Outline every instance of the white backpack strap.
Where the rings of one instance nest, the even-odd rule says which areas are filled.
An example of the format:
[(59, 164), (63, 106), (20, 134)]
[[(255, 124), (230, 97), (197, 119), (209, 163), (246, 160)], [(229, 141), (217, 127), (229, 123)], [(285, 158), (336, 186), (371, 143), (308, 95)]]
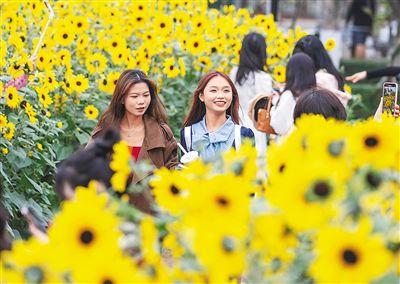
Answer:
[(241, 126), (239, 125), (235, 125), (235, 150), (238, 151), (240, 150), (241, 142)]
[(184, 136), (185, 140), (186, 148), (188, 152), (191, 151), (191, 126), (188, 126), (184, 128)]

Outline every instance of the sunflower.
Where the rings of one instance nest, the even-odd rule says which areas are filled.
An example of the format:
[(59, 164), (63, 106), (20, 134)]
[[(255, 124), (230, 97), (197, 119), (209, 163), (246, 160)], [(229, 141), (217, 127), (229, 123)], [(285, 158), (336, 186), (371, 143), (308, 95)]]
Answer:
[(102, 254), (103, 257), (84, 263), (85, 270), (78, 266), (72, 272), (72, 278), (75, 283), (90, 283), (103, 284), (108, 283), (112, 284), (123, 283), (143, 283), (147, 282), (145, 277), (139, 272), (134, 263), (130, 258), (122, 256), (113, 256), (110, 258), (106, 255)]
[(397, 124), (392, 120), (386, 120), (382, 122), (378, 122), (371, 119), (363, 122), (357, 123), (349, 134), (349, 140), (351, 152), (353, 158), (352, 160), (355, 167), (360, 167), (369, 164), (379, 169), (389, 168), (396, 169), (399, 167), (398, 158), (395, 154), (400, 152), (399, 146), (400, 148), (399, 136), (394, 134), (399, 132), (399, 124)]
[(55, 42), (61, 45), (62, 46), (66, 46), (66, 47), (71, 45), (75, 38), (75, 34), (72, 28), (67, 26), (65, 27), (60, 27), (55, 30), (54, 38)]
[(36, 65), (39, 70), (48, 70), (49, 68), (49, 61), (51, 57), (51, 56), (48, 51), (44, 49), (40, 49), (37, 54), (37, 56)]
[(194, 68), (199, 71), (205, 72), (205, 73), (209, 72), (212, 68), (213, 67), (213, 63), (212, 61), (209, 57), (205, 56), (200, 56), (199, 58), (194, 61)]
[(284, 83), (286, 80), (286, 68), (283, 66), (279, 65), (274, 68), (273, 74), (276, 81), (280, 83)]
[(79, 34), (77, 35), (84, 33), (89, 28), (89, 24), (87, 20), (87, 17), (83, 16), (74, 16), (72, 20), (73, 28), (76, 34)]
[(8, 121), (7, 116), (3, 115), (5, 114), (0, 114), (0, 131), (6, 126)]
[(84, 111), (87, 118), (87, 119), (91, 120), (95, 120), (98, 116), (99, 112), (97, 108), (96, 107), (92, 105), (89, 105), (85, 107)]
[(88, 89), (89, 85), (89, 79), (82, 74), (78, 74), (75, 78), (74, 77), (71, 83), (71, 88), (78, 94), (80, 94), (84, 92)]
[(71, 54), (69, 50), (65, 49), (62, 49), (58, 51), (56, 56), (57, 60), (57, 63), (62, 66), (64, 65), (65, 66), (68, 68), (71, 68)]
[(120, 75), (120, 72), (110, 72), (107, 76), (106, 78), (103, 78), (99, 80), (99, 89), (106, 93), (111, 94), (113, 94), (115, 88)]
[(189, 52), (193, 55), (198, 55), (201, 53), (206, 51), (206, 46), (205, 41), (203, 36), (202, 36), (196, 35), (198, 36), (193, 36), (188, 39), (187, 42), (187, 48)]
[(5, 92), (6, 102), (7, 106), (13, 109), (14, 109), (18, 108), (19, 104), (22, 99), (22, 96), (19, 95), (17, 89), (13, 86), (11, 86), (7, 88)]
[[(300, 159), (295, 166), (294, 163), (291, 168), (288, 168), (286, 173), (287, 177), (283, 180), (278, 180), (270, 187), (266, 191), (266, 196), (272, 205), (282, 209), (289, 226), (298, 231), (313, 229), (326, 223), (331, 218), (337, 214), (337, 207), (339, 202), (341, 202), (345, 194), (344, 181), (338, 179), (333, 175), (330, 167), (324, 167), (322, 162), (315, 160), (311, 160), (305, 164)], [(291, 196), (289, 201), (286, 196)], [(301, 168), (301, 173), (297, 170)]]
[(229, 235), (221, 235), (212, 233), (214, 234), (205, 234), (200, 237), (200, 233), (195, 239), (193, 248), (199, 261), (205, 268), (210, 279), (209, 278), (210, 283), (229, 283), (230, 278), (240, 277), (244, 271), (246, 254), (245, 253), (245, 242), (242, 240)]
[(125, 191), (128, 178), (131, 173), (130, 165), (129, 164), (132, 158), (128, 146), (125, 142), (121, 141), (112, 146), (114, 152), (112, 156), (112, 160), (110, 163), (110, 167), (115, 173), (111, 179), (111, 184), (114, 190), (121, 192)]
[(35, 124), (36, 123), (38, 119), (36, 118), (37, 114), (34, 110), (32, 106), (28, 101), (25, 106), (25, 110), (24, 108), (26, 114), (27, 114), (31, 124)]
[(170, 171), (166, 168), (162, 168), (154, 172), (155, 178), (150, 181), (150, 184), (153, 189), (152, 192), (158, 205), (172, 214), (177, 215), (182, 212), (182, 210), (186, 201), (185, 200), (187, 196), (185, 189), (185, 182), (186, 178), (180, 172), (176, 171)]
[(87, 206), (86, 200), (81, 200), (80, 196), (77, 191), (75, 200), (64, 202), (61, 212), (55, 217), (54, 222), (48, 233), (51, 242), (51, 246), (57, 249), (60, 260), (59, 266), (63, 266), (81, 269), (76, 260), (97, 260), (99, 254), (111, 256), (120, 253), (118, 245), (118, 240), (121, 235), (118, 229), (119, 220), (115, 216), (113, 211), (108, 211), (104, 209), (103, 202), (97, 202), (97, 198), (104, 198), (93, 194), (91, 196), (90, 209)]
[(338, 283), (342, 282), (353, 283), (357, 282), (368, 283), (384, 274), (389, 269), (393, 262), (393, 257), (386, 248), (383, 240), (381, 237), (370, 235), (368, 231), (360, 228), (354, 231), (350, 231), (343, 228), (328, 227), (319, 231), (315, 245), (316, 257), (310, 268), (310, 274), (319, 282), (334, 282)]
[(45, 108), (47, 108), (53, 103), (53, 99), (49, 96), (48, 91), (44, 86), (40, 87), (36, 87), (36, 91), (40, 102)]
[(257, 168), (256, 160), (257, 158), (257, 154), (256, 150), (253, 146), (252, 143), (247, 141), (240, 147), (240, 150), (236, 152), (233, 148), (223, 154), (223, 159), (224, 165), (223, 165), (225, 172), (233, 172), (237, 176), (243, 177), (245, 179), (250, 182), (256, 180)]
[(6, 127), (3, 127), (2, 131), (4, 138), (6, 138), (9, 142), (14, 137), (15, 125), (14, 123), (10, 122), (9, 122), (4, 126)]
[(163, 13), (158, 13), (154, 16), (153, 25), (154, 31), (158, 34), (162, 36), (166, 36), (172, 32), (173, 22), (173, 21), (170, 16), (168, 16)]
[(86, 34), (85, 33), (80, 35), (79, 36), (76, 41), (77, 45), (77, 50), (81, 52), (85, 52), (90, 43), (90, 37)]
[(324, 44), (326, 50), (328, 51), (332, 51), (335, 47), (336, 45), (336, 41), (333, 39), (329, 39), (325, 42), (325, 46)]
[(86, 58), (85, 66), (86, 65), (88, 71), (93, 74), (98, 74), (104, 72), (107, 66), (107, 59), (102, 53), (98, 52), (91, 54)]
[(179, 68), (178, 69), (175, 65), (175, 59), (174, 57), (170, 57), (165, 60), (163, 64), (164, 68), (163, 70), (164, 74), (166, 74), (168, 78), (173, 78), (177, 77), (180, 73)]

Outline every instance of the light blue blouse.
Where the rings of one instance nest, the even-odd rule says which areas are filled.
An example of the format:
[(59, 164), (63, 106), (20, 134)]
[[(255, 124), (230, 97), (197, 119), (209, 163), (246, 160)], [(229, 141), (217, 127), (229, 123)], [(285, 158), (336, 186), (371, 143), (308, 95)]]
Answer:
[(205, 115), (202, 120), (192, 125), (192, 149), (199, 152), (200, 156), (204, 162), (209, 162), (215, 160), (221, 153), (226, 151), (232, 147), (235, 137), (235, 125), (230, 116), (228, 118), (226, 122), (217, 130), (213, 132), (209, 132), (206, 126), (205, 119)]

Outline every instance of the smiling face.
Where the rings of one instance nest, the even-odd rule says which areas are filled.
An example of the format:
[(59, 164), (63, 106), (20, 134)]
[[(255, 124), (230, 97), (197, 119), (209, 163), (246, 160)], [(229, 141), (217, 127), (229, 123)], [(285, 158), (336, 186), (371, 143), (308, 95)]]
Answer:
[(151, 101), (151, 97), (148, 85), (144, 82), (140, 82), (132, 86), (127, 93), (124, 98), (124, 104), (126, 113), (131, 115), (138, 116), (143, 116), (149, 106)]
[(227, 80), (220, 76), (216, 76), (210, 80), (204, 89), (204, 91), (199, 95), (199, 99), (204, 103), (206, 108), (206, 112), (212, 112), (218, 114), (222, 113), (226, 114), (226, 110), (228, 109), (231, 104), (233, 96), (232, 93), (232, 89), (230, 85)]

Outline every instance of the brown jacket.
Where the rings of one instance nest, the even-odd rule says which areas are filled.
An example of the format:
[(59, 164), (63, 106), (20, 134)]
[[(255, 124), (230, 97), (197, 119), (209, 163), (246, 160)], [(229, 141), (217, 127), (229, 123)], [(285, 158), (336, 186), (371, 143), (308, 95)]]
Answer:
[[(172, 131), (167, 124), (158, 122), (153, 118), (146, 115), (144, 117), (145, 135), (141, 149), (139, 153), (137, 161), (149, 160), (157, 168), (166, 167), (169, 169), (174, 169), (179, 164), (177, 150), (178, 146)], [(132, 194), (130, 197), (130, 203), (142, 211), (148, 213), (152, 213), (150, 206), (152, 199), (149, 191), (139, 194)], [(152, 170), (139, 176), (137, 173), (134, 173), (132, 179), (132, 184), (139, 184), (143, 179), (152, 174)]]

